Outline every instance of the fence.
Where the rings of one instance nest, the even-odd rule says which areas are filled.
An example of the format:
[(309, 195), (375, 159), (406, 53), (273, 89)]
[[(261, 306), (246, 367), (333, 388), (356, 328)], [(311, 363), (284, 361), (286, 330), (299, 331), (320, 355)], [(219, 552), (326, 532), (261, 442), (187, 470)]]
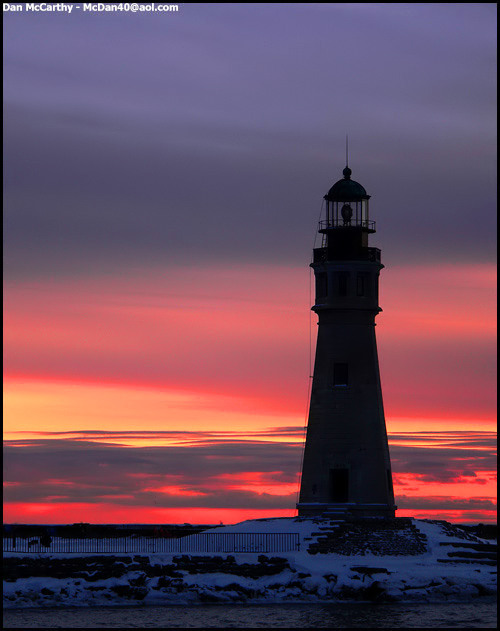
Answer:
[(299, 551), (300, 547), (299, 533), (219, 533), (205, 532), (178, 538), (169, 538), (140, 536), (97, 538), (74, 538), (52, 537), (49, 542), (42, 537), (3, 537), (3, 552), (32, 553), (186, 553), (190, 552), (205, 553), (222, 552), (227, 553), (256, 552), (267, 553)]

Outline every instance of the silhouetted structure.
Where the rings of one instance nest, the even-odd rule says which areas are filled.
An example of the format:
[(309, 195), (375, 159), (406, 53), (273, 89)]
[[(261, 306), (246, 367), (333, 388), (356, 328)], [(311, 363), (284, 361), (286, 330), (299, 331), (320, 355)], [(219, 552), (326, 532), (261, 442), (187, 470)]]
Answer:
[(375, 232), (375, 223), (369, 219), (369, 196), (363, 186), (351, 179), (351, 170), (347, 165), (343, 172), (344, 178), (335, 183), (326, 196), (326, 220), (320, 222), (319, 231), (322, 236), (322, 246), (314, 249), (312, 268), (315, 274), (316, 297), (313, 309), (318, 315), (319, 325), (299, 502), (297, 506), (299, 515), (311, 515), (375, 517), (394, 517), (395, 509), (391, 469), (382, 398), (375, 333), (375, 317), (381, 310), (378, 304), (378, 281), (381, 268), (380, 249), (368, 246), (368, 235)]

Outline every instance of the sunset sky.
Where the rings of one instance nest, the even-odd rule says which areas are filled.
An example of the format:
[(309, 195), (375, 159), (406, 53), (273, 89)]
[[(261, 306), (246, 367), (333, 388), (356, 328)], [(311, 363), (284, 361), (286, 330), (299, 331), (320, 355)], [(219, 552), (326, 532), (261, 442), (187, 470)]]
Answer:
[(4, 13), (4, 522), (33, 523), (233, 523), (242, 519), (295, 514), (316, 329), (309, 265), (324, 193), (341, 177), (347, 132), (352, 176), (371, 194), (370, 212), (378, 227), (369, 244), (381, 248), (383, 264), (376, 334), (398, 514), (463, 522), (496, 521), (496, 4), (404, 4), (217, 4), (185, 3), (174, 13)]

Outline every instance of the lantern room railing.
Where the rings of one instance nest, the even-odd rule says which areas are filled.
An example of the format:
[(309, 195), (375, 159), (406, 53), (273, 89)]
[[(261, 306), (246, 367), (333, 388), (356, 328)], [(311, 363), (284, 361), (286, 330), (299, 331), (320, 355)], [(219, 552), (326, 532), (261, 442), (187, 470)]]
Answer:
[(339, 228), (360, 227), (366, 229), (370, 231), (375, 231), (376, 222), (374, 221), (363, 219), (355, 219), (354, 217), (349, 221), (344, 221), (344, 219), (332, 217), (328, 220), (323, 220), (319, 222), (319, 231), (331, 228)]

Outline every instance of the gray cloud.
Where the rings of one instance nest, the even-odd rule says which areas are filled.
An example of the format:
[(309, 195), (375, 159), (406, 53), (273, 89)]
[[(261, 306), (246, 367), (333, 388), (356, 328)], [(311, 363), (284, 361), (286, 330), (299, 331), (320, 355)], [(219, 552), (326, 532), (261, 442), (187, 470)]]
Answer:
[[(261, 494), (246, 486), (256, 483), (253, 477), (245, 484), (245, 474), (260, 473), (259, 482), (276, 486), (298, 483), (302, 444), (249, 440), (219, 433), (197, 432), (154, 432), (155, 438), (166, 437), (184, 439), (183, 445), (144, 447), (132, 447), (107, 443), (106, 438), (121, 438), (130, 440), (139, 436), (151, 438), (152, 433), (121, 432), (102, 432), (101, 442), (90, 442), (88, 436), (98, 441), (100, 432), (80, 432), (80, 438), (55, 438), (59, 434), (47, 432), (39, 439), (7, 441), (4, 448), (4, 500), (20, 502), (107, 502), (138, 506), (246, 508), (293, 508), (297, 494), (284, 491), (283, 495)], [(465, 478), (481, 482), (475, 471), (495, 471), (496, 464), (494, 440), (491, 432), (425, 432), (420, 435), (396, 435), (390, 439), (399, 443), (416, 439), (430, 442), (428, 447), (391, 444), (391, 456), (396, 480), (401, 473), (413, 474), (424, 493), (426, 481), (463, 482)], [(451, 498), (442, 508), (489, 508), (492, 498), (473, 500)], [(434, 498), (418, 500), (403, 495), (399, 508), (433, 508)], [(280, 428), (268, 431), (267, 436), (281, 436), (281, 430), (289, 432), (291, 428)], [(176, 494), (163, 493), (160, 489), (171, 486), (177, 488)], [(432, 442), (449, 443), (445, 446), (435, 446)]]
[(435, 448), (432, 443), (447, 447), (458, 447), (483, 448), (491, 450), (496, 450), (497, 444), (497, 437), (495, 432), (481, 431), (476, 432), (472, 431), (454, 431), (452, 430), (448, 432), (444, 431), (431, 431), (400, 433), (393, 433), (389, 434), (391, 443), (397, 442), (399, 443), (403, 442), (414, 443), (417, 441), (425, 441), (426, 444)]
[(496, 449), (490, 445), (489, 449), (483, 449), (470, 447), (466, 448), (450, 446), (442, 447), (438, 446), (426, 447), (391, 445), (390, 449), (392, 466), (395, 473), (413, 473), (420, 482), (449, 482), (458, 481), (464, 477), (476, 477), (475, 471), (496, 471)]

